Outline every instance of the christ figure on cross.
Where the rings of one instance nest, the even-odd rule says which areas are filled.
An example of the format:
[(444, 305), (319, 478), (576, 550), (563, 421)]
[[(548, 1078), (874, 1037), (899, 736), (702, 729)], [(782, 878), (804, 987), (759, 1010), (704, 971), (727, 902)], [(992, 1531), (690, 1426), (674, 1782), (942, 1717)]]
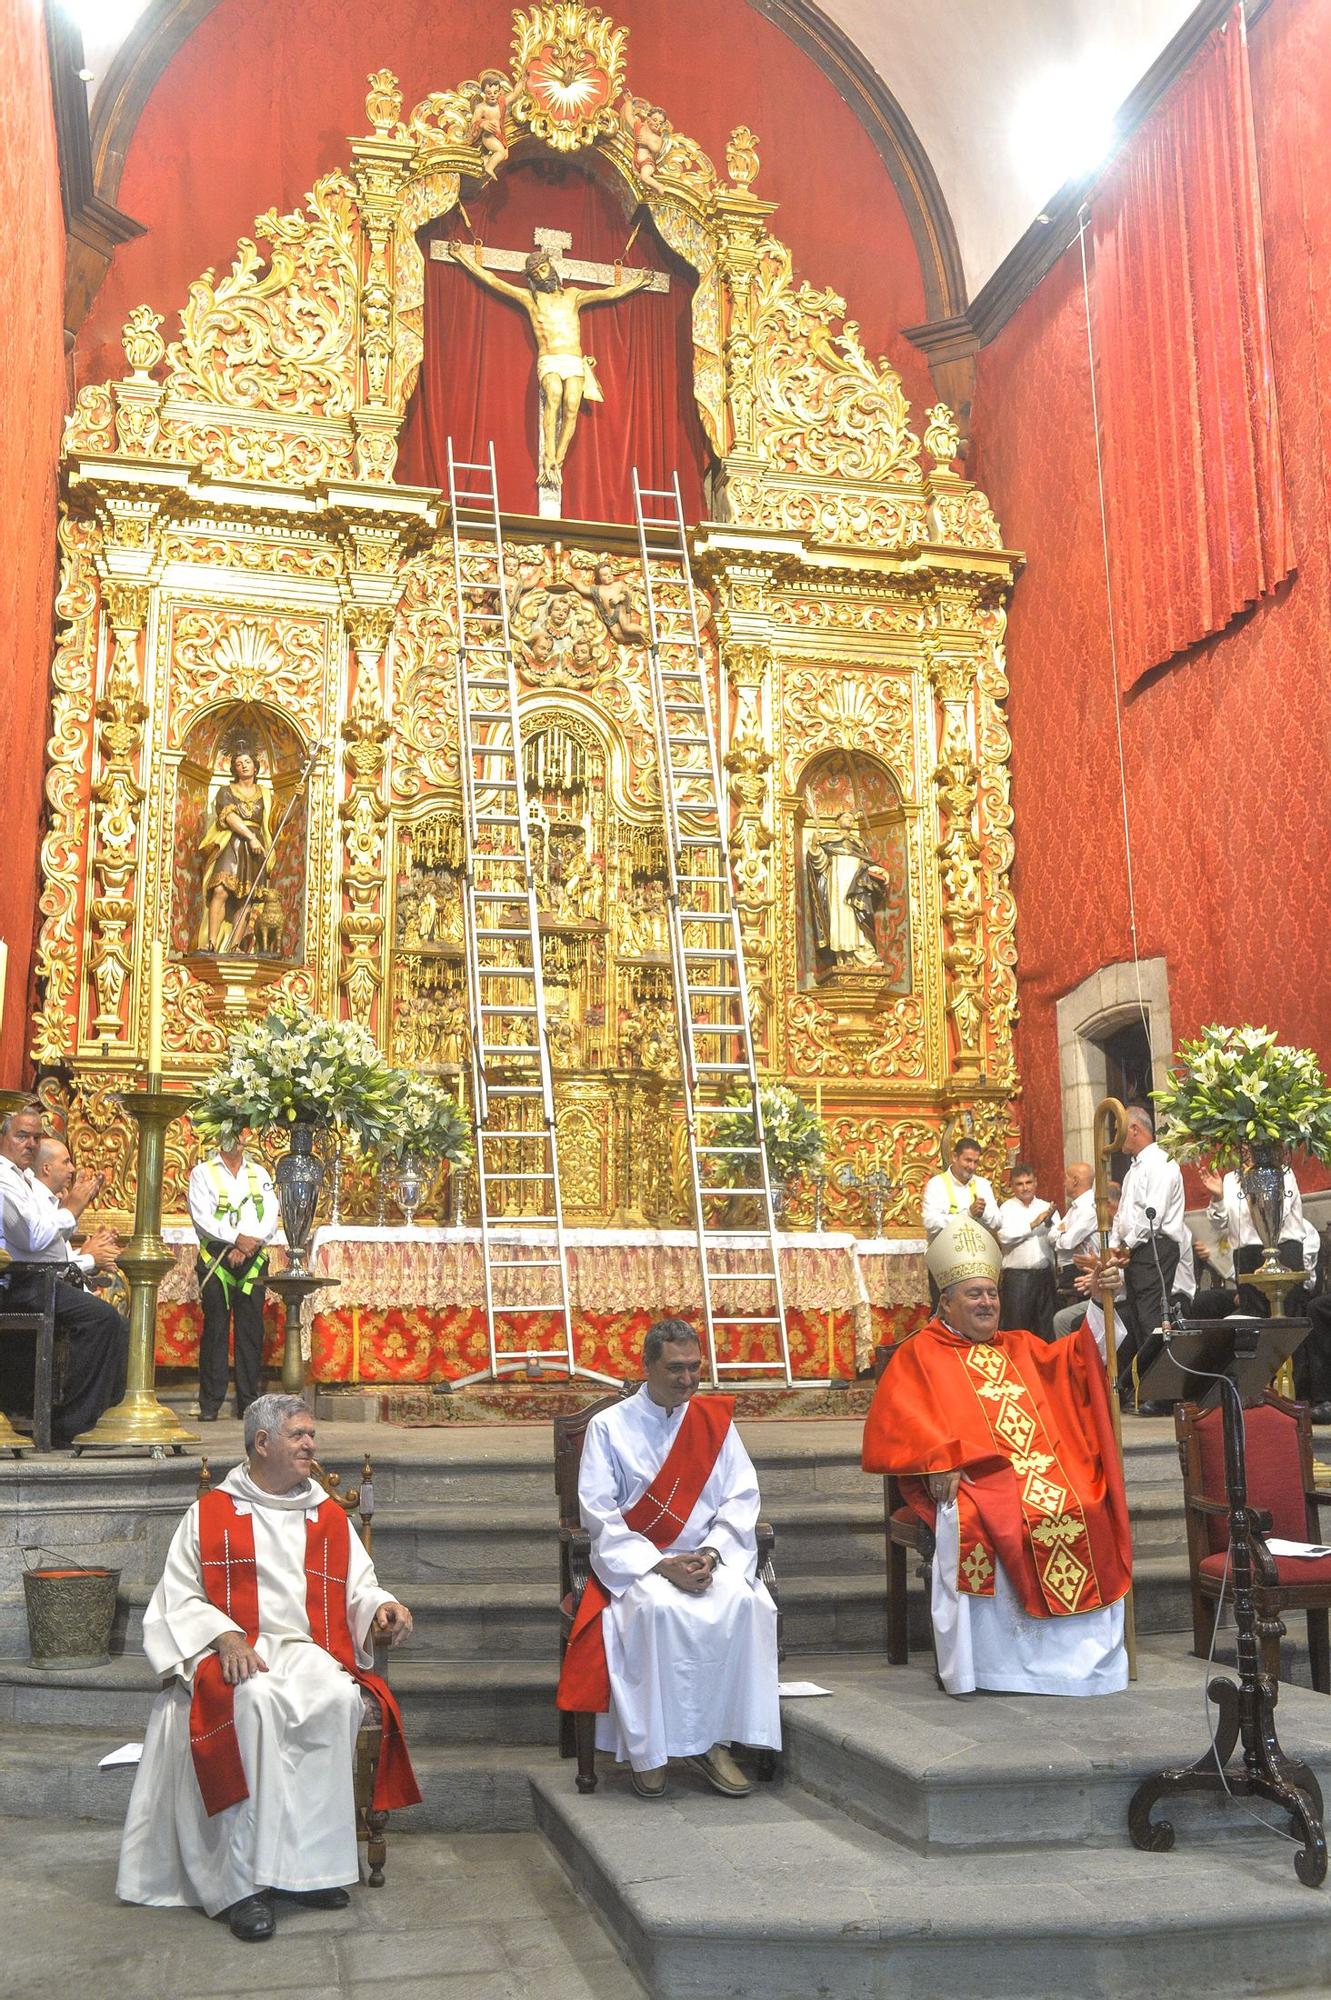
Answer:
[(591, 358), (582, 352), (579, 314), (584, 308), (609, 303), (655, 285), (658, 274), (645, 269), (631, 271), (617, 281), (594, 290), (564, 285), (555, 255), (545, 246), (534, 250), (524, 260), (526, 289), (509, 283), (487, 268), (480, 251), (454, 242), (452, 256), (483, 286), (525, 308), (536, 339), (538, 388), (540, 404), (540, 460), (538, 478), (541, 486), (558, 489), (584, 395), (591, 401), (603, 401)]

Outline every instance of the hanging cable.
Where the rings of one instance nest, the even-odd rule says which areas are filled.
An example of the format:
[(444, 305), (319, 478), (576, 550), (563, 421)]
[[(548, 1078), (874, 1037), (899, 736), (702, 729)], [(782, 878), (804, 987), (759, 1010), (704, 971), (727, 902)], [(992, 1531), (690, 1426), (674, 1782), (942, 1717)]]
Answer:
[(1116, 630), (1108, 532), (1104, 473), (1096, 383), (1095, 356), (1086, 248), (1086, 236), (1090, 215), (1089, 205), (1083, 202), (1078, 215), (1078, 235), (1086, 325), (1092, 417), (1112, 681), (1112, 691), (1121, 800), (1130, 937), (1139, 1012), (1154, 1065), (1156, 1054), (1149, 1011), (1144, 1000), (1135, 898), (1135, 885), (1128, 799)]

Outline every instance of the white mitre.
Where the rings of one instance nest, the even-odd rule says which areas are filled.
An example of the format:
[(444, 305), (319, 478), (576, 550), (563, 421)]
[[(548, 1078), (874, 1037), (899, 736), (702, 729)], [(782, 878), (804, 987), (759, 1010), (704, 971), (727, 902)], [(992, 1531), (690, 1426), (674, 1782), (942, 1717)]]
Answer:
[(927, 1268), (940, 1292), (957, 1283), (976, 1277), (999, 1279), (1002, 1265), (1001, 1251), (993, 1235), (970, 1216), (954, 1219), (944, 1226), (930, 1244), (926, 1253)]

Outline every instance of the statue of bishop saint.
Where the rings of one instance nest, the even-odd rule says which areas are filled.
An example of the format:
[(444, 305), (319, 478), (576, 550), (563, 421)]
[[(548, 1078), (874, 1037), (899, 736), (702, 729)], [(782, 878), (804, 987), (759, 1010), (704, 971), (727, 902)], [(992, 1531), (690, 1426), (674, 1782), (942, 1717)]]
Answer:
[(592, 358), (582, 352), (579, 314), (584, 308), (614, 302), (650, 285), (654, 274), (645, 269), (631, 271), (619, 282), (592, 290), (564, 285), (554, 256), (544, 248), (533, 251), (525, 261), (526, 289), (508, 283), (486, 268), (479, 251), (454, 243), (453, 256), (481, 285), (521, 306), (529, 315), (537, 346), (537, 371), (541, 425), (539, 484), (558, 487), (584, 395), (590, 401), (603, 401)]

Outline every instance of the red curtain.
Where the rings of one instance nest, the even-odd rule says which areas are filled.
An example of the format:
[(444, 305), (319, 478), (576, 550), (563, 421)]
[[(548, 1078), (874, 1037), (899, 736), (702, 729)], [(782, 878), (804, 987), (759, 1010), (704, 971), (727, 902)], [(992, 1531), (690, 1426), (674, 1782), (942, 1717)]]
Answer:
[[(422, 237), (426, 249), (425, 346), (419, 381), (404, 429), (396, 476), (405, 482), (446, 487), (446, 441), (451, 435), (457, 457), (480, 461), (494, 440), (501, 506), (513, 512), (535, 513), (537, 408), (534, 339), (522, 308), (487, 292), (455, 264), (430, 258), (427, 237), (470, 241), (474, 231), (488, 247), (530, 252), (536, 227), (562, 230), (573, 237), (564, 257), (612, 265), (624, 252), (631, 225), (610, 191), (580, 162), (542, 163), (508, 169), (492, 189), (466, 201), (472, 229), (454, 212)], [(665, 486), (678, 470), (686, 517), (696, 520), (702, 511), (702, 475), (709, 456), (692, 394), (691, 302), (694, 276), (644, 222), (624, 266), (665, 270), (672, 280), (669, 294), (650, 292), (582, 312), (583, 349), (595, 358), (604, 402), (583, 402), (564, 474), (563, 517), (593, 521), (632, 521), (631, 470), (635, 462), (644, 485)], [(521, 273), (504, 273), (509, 282), (521, 284)]]
[(1291, 573), (1295, 559), (1285, 499), (1267, 312), (1260, 204), (1243, 11), (1238, 5), (1149, 121), (1125, 147), (1094, 198), (1094, 330), (1120, 681), (1125, 691), (1150, 669), (1224, 626)]

